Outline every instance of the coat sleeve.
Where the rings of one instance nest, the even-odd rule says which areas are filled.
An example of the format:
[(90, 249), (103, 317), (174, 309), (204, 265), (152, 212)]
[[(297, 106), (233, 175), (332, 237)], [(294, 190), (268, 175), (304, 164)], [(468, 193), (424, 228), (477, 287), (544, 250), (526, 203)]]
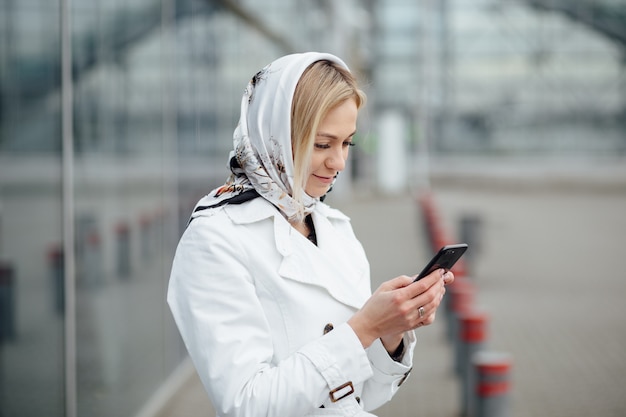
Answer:
[(349, 381), (356, 385), (363, 383), (374, 374), (367, 353), (350, 327), (345, 324), (303, 347), (277, 364), (272, 364), (273, 346), (268, 323), (256, 294), (247, 256), (240, 243), (229, 228), (222, 225), (230, 221), (224, 216), (195, 219), (183, 234), (174, 258), (167, 297), (173, 316), (192, 360), (215, 408), (220, 416), (279, 416), (302, 415), (317, 408), (328, 399), (329, 391)]
[[(361, 399), (364, 410), (372, 411), (390, 401), (407, 378), (412, 370), (414, 349), (416, 344), (416, 338), (413, 330), (405, 334), (404, 338), (405, 352), (401, 362), (392, 360), (379, 338), (366, 350), (373, 374), (364, 384)], [(336, 219), (334, 226), (352, 240), (358, 242), (348, 218), (338, 211), (325, 206), (326, 214)]]
[(400, 387), (408, 377), (412, 369), (414, 347), (416, 343), (416, 339), (413, 331), (406, 333), (404, 337), (405, 351), (402, 361), (398, 362), (392, 360), (379, 338), (367, 349), (368, 355), (373, 371), (373, 376), (367, 380), (364, 386), (362, 396), (363, 406), (365, 410), (373, 410), (381, 406), (391, 400)]

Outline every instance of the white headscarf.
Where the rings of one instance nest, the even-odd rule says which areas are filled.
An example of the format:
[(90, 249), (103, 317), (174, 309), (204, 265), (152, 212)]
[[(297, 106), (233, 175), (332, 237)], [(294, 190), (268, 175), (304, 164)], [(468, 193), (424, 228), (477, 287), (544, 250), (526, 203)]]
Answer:
[(210, 192), (200, 203), (196, 210), (218, 206), (229, 203), (239, 203), (260, 196), (271, 202), (290, 220), (311, 212), (318, 200), (304, 193), (303, 201), (299, 202), (292, 198), (293, 192), (294, 169), (291, 138), (291, 110), (293, 97), (297, 83), (307, 67), (316, 61), (327, 60), (347, 68), (346, 64), (336, 56), (324, 53), (309, 52), (284, 56), (266, 66), (251, 79), (246, 88), (242, 99), (240, 120), (234, 132), (234, 150), (230, 152), (229, 165), (231, 172), (226, 184)]

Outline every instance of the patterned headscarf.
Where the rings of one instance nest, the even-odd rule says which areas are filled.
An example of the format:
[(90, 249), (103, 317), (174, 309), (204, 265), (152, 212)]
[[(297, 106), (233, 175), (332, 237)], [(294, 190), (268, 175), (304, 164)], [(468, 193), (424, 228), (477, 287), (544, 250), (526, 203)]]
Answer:
[(266, 66), (251, 79), (246, 88), (242, 99), (240, 120), (234, 132), (234, 148), (229, 157), (230, 176), (224, 185), (210, 192), (200, 203), (196, 210), (214, 207), (229, 203), (239, 203), (260, 196), (271, 202), (289, 219), (297, 218), (300, 213), (309, 214), (318, 200), (304, 193), (303, 201), (299, 202), (292, 198), (293, 190), (294, 169), (291, 139), (291, 110), (293, 97), (297, 83), (307, 67), (316, 61), (327, 60), (347, 68), (346, 64), (334, 55), (323, 53), (309, 52), (284, 56)]

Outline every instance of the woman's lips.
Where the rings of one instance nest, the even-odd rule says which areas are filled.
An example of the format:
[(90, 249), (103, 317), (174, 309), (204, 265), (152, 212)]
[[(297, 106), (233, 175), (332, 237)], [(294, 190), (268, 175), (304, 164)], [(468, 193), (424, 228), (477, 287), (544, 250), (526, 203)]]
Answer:
[(326, 176), (321, 176), (314, 174), (312, 175), (317, 178), (320, 181), (326, 184), (331, 184), (334, 179), (334, 176), (324, 177)]

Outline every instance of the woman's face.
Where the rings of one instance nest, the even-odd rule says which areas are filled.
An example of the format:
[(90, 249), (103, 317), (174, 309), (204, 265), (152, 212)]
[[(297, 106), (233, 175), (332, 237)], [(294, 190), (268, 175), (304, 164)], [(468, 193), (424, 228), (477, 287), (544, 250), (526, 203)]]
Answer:
[(305, 188), (305, 192), (312, 197), (319, 198), (327, 193), (336, 175), (344, 169), (353, 137), (356, 131), (356, 127), (358, 111), (355, 100), (349, 99), (329, 111), (320, 124), (315, 139), (310, 168)]

